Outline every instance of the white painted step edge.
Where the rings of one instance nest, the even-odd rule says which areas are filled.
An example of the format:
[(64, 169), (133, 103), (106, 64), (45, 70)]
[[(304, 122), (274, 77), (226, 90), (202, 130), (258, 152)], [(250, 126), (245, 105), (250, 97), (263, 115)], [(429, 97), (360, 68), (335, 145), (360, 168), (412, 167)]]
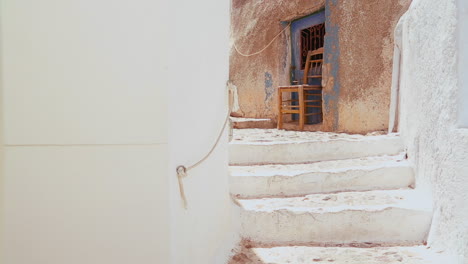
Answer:
[[(238, 197), (247, 198), (263, 197), (296, 196), (317, 193), (327, 193), (351, 191), (388, 190), (413, 187), (415, 182), (413, 170), (407, 160), (401, 160), (400, 156), (395, 156), (391, 157), (374, 157), (367, 159), (319, 162), (315, 164), (285, 165), (241, 166), (230, 166), (230, 185), (231, 193)], [(351, 166), (351, 164), (356, 164), (356, 166)]]
[[(347, 193), (328, 195), (332, 198), (338, 196), (338, 202), (344, 200), (344, 204), (339, 204), (335, 201), (330, 201), (331, 206), (324, 205), (320, 200), (325, 199), (327, 195), (312, 195), (310, 201), (304, 201), (299, 197), (294, 198), (272, 199), (240, 200), (241, 208), (241, 233), (242, 237), (261, 243), (270, 244), (319, 243), (370, 243), (391, 244), (398, 243), (406, 245), (411, 244), (420, 244), (426, 241), (432, 218), (432, 210), (430, 201), (417, 196), (417, 191), (382, 191), (380, 192), (354, 193)], [(387, 204), (371, 203), (366, 205), (367, 199), (374, 202), (379, 200), (379, 196), (385, 197), (384, 201), (391, 197)]]
[(368, 136), (358, 140), (341, 140), (293, 142), (274, 144), (246, 143), (230, 143), (229, 148), (229, 159), (231, 165), (279, 164), (294, 164), (330, 160), (348, 159), (384, 155), (395, 155), (403, 151), (403, 145), (399, 136)]

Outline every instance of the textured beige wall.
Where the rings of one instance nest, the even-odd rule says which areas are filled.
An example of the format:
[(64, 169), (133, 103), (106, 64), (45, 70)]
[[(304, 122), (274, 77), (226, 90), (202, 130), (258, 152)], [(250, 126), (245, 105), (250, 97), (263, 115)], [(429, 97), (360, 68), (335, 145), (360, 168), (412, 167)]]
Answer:
[[(411, 0), (372, 1), (364, 0), (355, 0), (337, 1), (333, 0), (307, 1), (278, 1), (234, 0), (232, 15), (232, 40), (243, 53), (251, 53), (259, 50), (267, 44), (282, 28), (279, 22), (301, 17), (310, 14), (327, 6), (329, 14), (328, 20), (334, 25), (338, 27), (337, 34), (338, 43), (333, 43), (328, 47), (337, 46), (334, 50), (326, 47), (325, 53), (339, 53), (338, 63), (334, 65), (327, 65), (327, 74), (331, 74), (332, 68), (338, 66), (339, 70), (335, 76), (326, 76), (323, 96), (331, 99), (326, 102), (322, 130), (361, 133), (378, 130), (385, 130), (388, 126), (388, 112), (390, 101), (391, 76), (393, 53), (393, 30), (399, 18), (407, 8)], [(287, 34), (283, 34), (267, 49), (261, 54), (250, 57), (242, 57), (232, 48), (231, 53), (230, 79), (238, 88), (240, 107), (246, 117), (277, 119), (276, 86), (289, 84), (290, 52), (290, 37), (287, 29)], [(267, 85), (270, 75), (272, 85)]]
[[(402, 45), (403, 50), (402, 57), (400, 90), (401, 90), (400, 130), (408, 149), (409, 158), (415, 165), (417, 177), (417, 188), (424, 190), (432, 195), (434, 202), (434, 216), (429, 241), (431, 247), (455, 254), (464, 254), (468, 263), (468, 194), (468, 129), (458, 127), (459, 108), (458, 104), (462, 91), (459, 85), (460, 78), (468, 72), (468, 68), (464, 67), (457, 73), (457, 63), (461, 55), (457, 40), (457, 9), (455, 0), (439, 1), (431, 0), (414, 1), (402, 23), (403, 34)], [(459, 19), (468, 19), (466, 14)]]
[[(259, 55), (244, 57), (238, 54), (232, 46), (230, 56), (230, 73), (229, 77), (233, 84), (237, 86), (238, 90), (240, 108), (246, 117), (265, 118), (271, 118), (276, 120), (276, 112), (277, 108), (276, 91), (277, 86), (290, 84), (290, 42), (289, 29), (286, 34), (282, 34), (272, 45)], [(231, 16), (231, 42), (236, 45), (242, 53), (249, 54), (259, 51), (263, 48), (284, 28), (279, 22), (304, 16), (314, 12), (324, 7), (325, 0), (311, 1), (294, 0), (290, 1), (281, 1), (233, 0)]]
[(390, 98), (393, 54), (393, 33), (398, 20), (408, 7), (410, 0), (373, 1), (365, 0), (349, 0), (345, 1), (339, 1), (332, 12), (332, 18), (339, 27), (339, 47), (340, 52), (339, 75), (340, 93), (338, 101), (338, 131), (364, 133), (369, 131), (384, 130), (388, 128), (388, 117)]

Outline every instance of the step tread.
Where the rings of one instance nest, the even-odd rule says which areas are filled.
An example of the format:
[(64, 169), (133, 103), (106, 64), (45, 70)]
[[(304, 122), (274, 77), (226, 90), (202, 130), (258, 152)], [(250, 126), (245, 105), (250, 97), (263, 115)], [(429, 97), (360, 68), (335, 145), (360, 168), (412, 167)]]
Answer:
[(279, 198), (245, 199), (238, 199), (239, 204), (247, 211), (269, 212), (282, 210), (286, 210), (301, 213), (326, 213), (350, 210), (363, 210), (370, 211), (381, 210), (392, 207), (411, 209), (422, 211), (431, 211), (431, 205), (428, 199), (422, 199), (418, 192), (414, 190), (387, 190), (384, 191), (348, 192), (335, 193), (333, 194), (313, 194), (299, 197)]
[(230, 117), (230, 119), (234, 122), (240, 122), (238, 123), (247, 122), (270, 122), (273, 120), (269, 119), (264, 119), (250, 118), (234, 117)]
[(336, 160), (330, 161), (324, 161), (302, 164), (277, 164), (261, 165), (239, 166), (230, 166), (229, 170), (231, 175), (235, 177), (254, 176), (262, 177), (279, 176), (298, 176), (307, 173), (317, 173), (321, 172), (330, 173), (338, 173), (353, 170), (363, 170), (368, 171), (388, 167), (408, 167), (410, 166), (407, 160), (405, 160), (404, 153), (390, 156), (386, 155), (353, 159)]
[(296, 143), (319, 142), (340, 141), (353, 141), (376, 140), (399, 138), (399, 134), (395, 133), (381, 135), (377, 133), (372, 133), (367, 135), (351, 134), (327, 132), (290, 131), (273, 129), (234, 129), (233, 134), (233, 139), (229, 144), (241, 144), (266, 145)]
[(279, 264), (290, 263), (299, 264), (322, 263), (347, 264), (394, 264), (398, 263), (407, 264), (439, 264), (450, 263), (448, 257), (444, 254), (440, 252), (435, 252), (424, 246), (406, 247), (378, 247), (366, 248), (344, 247), (316, 247), (293, 246), (289, 247), (257, 248), (245, 248), (231, 259), (229, 264), (262, 264), (266, 263), (271, 264)]

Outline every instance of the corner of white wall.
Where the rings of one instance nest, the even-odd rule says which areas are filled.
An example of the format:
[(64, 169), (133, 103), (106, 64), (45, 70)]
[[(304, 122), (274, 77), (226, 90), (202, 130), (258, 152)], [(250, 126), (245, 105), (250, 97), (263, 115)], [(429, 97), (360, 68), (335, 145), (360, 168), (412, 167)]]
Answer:
[(457, 36), (458, 48), (459, 55), (458, 58), (458, 71), (460, 92), (459, 101), (459, 126), (464, 128), (468, 128), (468, 2), (465, 0), (457, 0), (458, 20)]
[[(2, 111), (3, 107), (3, 47), (3, 39), (2, 35), (3, 29), (2, 25), (4, 24), (3, 18), (4, 17), (0, 15), (0, 190), (4, 190), (4, 112)], [(4, 203), (3, 198), (4, 200), (3, 192), (0, 191), (0, 234), (0, 238), (4, 235), (4, 206), (3, 208)], [(3, 239), (0, 239), (0, 251), (0, 256), (3, 256), (5, 252), (4, 241)], [(3, 1), (0, 1), (0, 13), (2, 15), (3, 4), (2, 6)]]
[(183, 182), (188, 209), (182, 208), (176, 171), (178, 165), (190, 166), (196, 163), (209, 152), (221, 131), (228, 114), (227, 87), (229, 64), (229, 21), (230, 17), (228, 0), (204, 0), (200, 1), (181, 0), (171, 2), (171, 13), (169, 38), (172, 44), (169, 53), (170, 62), (169, 71), (170, 83), (168, 87), (169, 95), (169, 138), (170, 166), (169, 173), (171, 204), (171, 264), (198, 263), (217, 264), (227, 257), (236, 240), (231, 198), (229, 192), (228, 163), (228, 129), (223, 131), (221, 139), (211, 155), (197, 167), (189, 171)]

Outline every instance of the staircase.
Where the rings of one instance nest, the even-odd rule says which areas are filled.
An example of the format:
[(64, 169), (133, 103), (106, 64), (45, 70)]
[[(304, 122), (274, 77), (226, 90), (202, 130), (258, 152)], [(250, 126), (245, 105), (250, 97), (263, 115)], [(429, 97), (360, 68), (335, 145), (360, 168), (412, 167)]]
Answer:
[(241, 209), (241, 234), (243, 241), (229, 264), (243, 263), (248, 264), (316, 263), (355, 264), (402, 263), (445, 263), (441, 255), (430, 251), (424, 245), (430, 228), (432, 217), (431, 201), (414, 190), (415, 181), (413, 171), (406, 158), (401, 140), (397, 134), (383, 135), (353, 135), (317, 132), (280, 131), (273, 129), (240, 129), (234, 131), (234, 138), (230, 145), (230, 155), (231, 191)]

